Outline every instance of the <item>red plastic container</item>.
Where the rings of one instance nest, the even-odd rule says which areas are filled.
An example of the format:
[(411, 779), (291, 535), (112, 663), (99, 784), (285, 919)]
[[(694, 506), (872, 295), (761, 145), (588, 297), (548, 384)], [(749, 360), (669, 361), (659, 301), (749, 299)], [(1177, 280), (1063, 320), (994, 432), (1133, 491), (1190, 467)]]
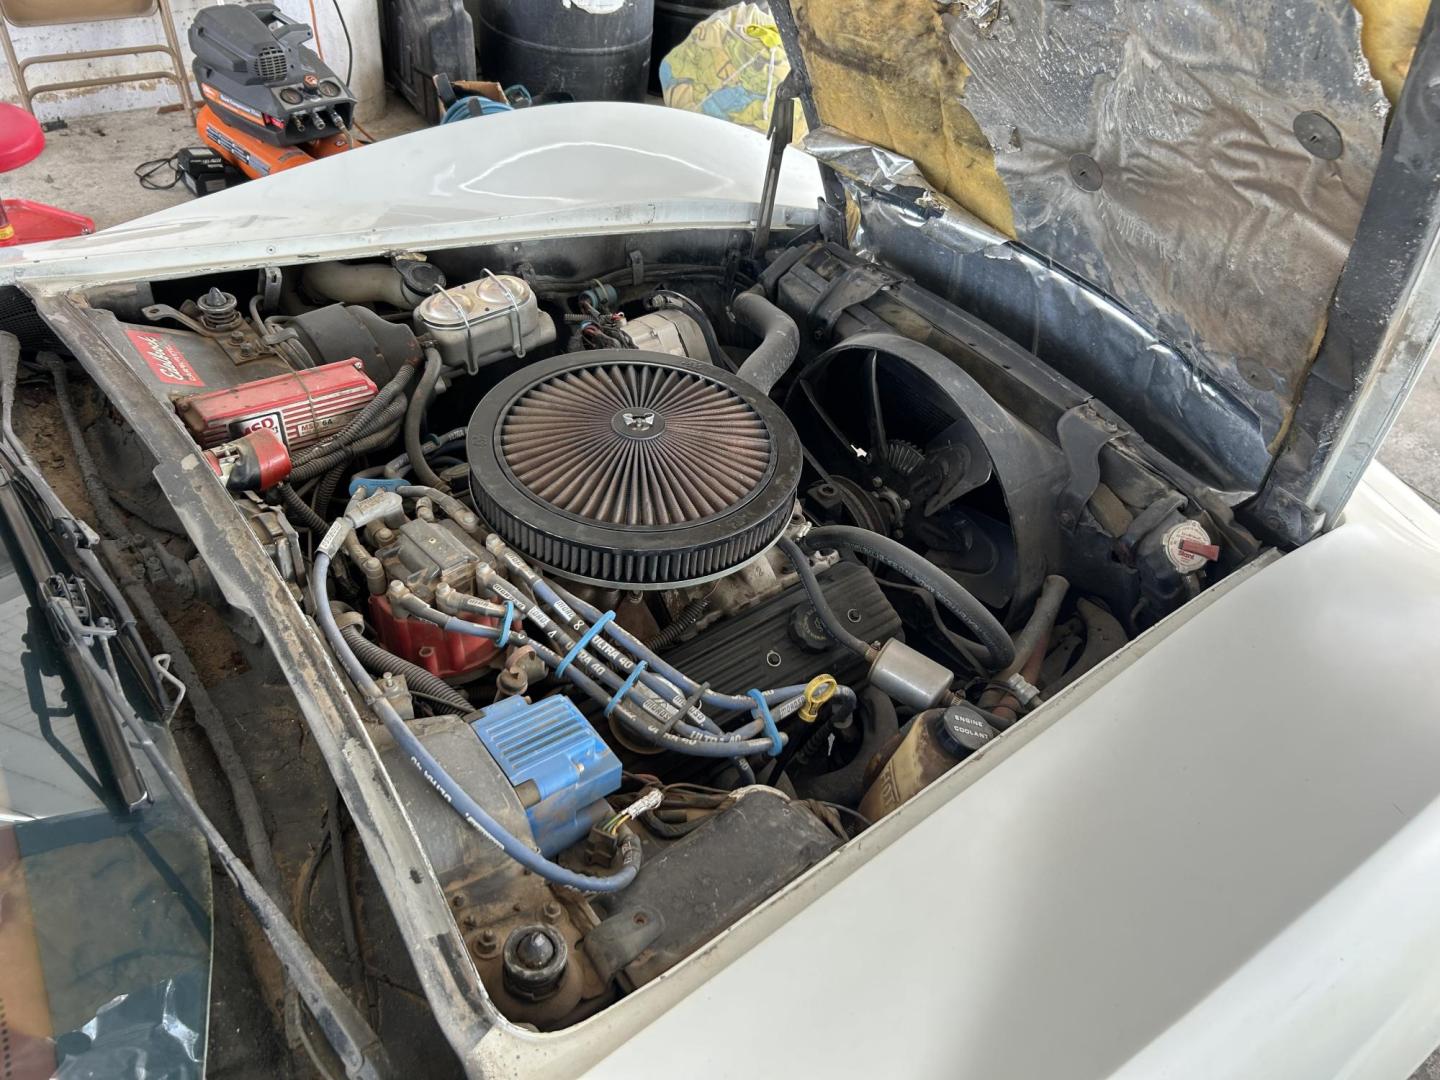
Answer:
[[(92, 233), (95, 229), (93, 218), (25, 199), (2, 199), (0, 203), (0, 246), (9, 246), (64, 238)], [(44, 150), (45, 138), (39, 123), (32, 114), (14, 104), (0, 102), (0, 172), (7, 172), (20, 167), (35, 159)]]
[(95, 231), (94, 220), (86, 216), (25, 199), (6, 199), (0, 201), (0, 246), (13, 246), (89, 234)]

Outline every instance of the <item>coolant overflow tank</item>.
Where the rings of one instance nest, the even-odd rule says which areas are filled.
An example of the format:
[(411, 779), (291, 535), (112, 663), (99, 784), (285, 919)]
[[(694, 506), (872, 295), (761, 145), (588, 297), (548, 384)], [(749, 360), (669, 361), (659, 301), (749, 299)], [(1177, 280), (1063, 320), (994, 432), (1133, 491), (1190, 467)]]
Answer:
[(491, 275), (437, 292), (421, 302), (414, 311), (415, 333), (432, 337), (447, 366), (464, 365), (472, 375), (482, 366), (510, 356), (524, 356), (529, 350), (555, 341), (556, 330), (552, 318), (539, 309), (536, 295), (524, 279), (511, 275)]
[(587, 835), (610, 811), (603, 798), (620, 787), (622, 764), (568, 697), (555, 695), (530, 703), (520, 697), (504, 698), (467, 719), (489, 753), (504, 772), (525, 809), (536, 845), (549, 858)]

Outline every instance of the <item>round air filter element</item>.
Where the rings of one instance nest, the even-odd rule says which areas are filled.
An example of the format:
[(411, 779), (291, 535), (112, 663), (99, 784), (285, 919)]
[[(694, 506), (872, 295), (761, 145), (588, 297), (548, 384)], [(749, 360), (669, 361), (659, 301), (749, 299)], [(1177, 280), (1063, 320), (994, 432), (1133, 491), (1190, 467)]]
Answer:
[(787, 418), (769, 398), (733, 374), (689, 359), (632, 350), (598, 350), (558, 357), (527, 366), (492, 389), (477, 407), (468, 430), (468, 453), (477, 508), (505, 540), (528, 557), (563, 576), (609, 586), (644, 589), (670, 588), (715, 578), (733, 570), (775, 542), (790, 518), (801, 468), (800, 442)]

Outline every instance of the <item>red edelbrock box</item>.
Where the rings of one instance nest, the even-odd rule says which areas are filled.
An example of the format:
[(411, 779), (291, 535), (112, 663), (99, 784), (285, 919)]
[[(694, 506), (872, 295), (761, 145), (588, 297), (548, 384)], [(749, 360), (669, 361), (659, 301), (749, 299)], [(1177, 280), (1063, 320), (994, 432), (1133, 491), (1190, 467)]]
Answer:
[(375, 396), (377, 388), (357, 358), (219, 389), (185, 396), (175, 400), (177, 411), (200, 445), (206, 449), (230, 441), (257, 429), (266, 429), (280, 436), (292, 452), (339, 430)]

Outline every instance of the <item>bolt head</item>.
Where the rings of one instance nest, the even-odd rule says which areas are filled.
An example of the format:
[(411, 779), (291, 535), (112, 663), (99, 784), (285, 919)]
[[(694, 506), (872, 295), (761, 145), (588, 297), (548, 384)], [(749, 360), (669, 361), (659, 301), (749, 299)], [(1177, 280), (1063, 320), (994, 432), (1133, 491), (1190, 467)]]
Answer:
[(523, 966), (533, 969), (541, 969), (552, 960), (555, 954), (555, 946), (546, 934), (538, 931), (527, 935), (516, 945), (516, 958)]

